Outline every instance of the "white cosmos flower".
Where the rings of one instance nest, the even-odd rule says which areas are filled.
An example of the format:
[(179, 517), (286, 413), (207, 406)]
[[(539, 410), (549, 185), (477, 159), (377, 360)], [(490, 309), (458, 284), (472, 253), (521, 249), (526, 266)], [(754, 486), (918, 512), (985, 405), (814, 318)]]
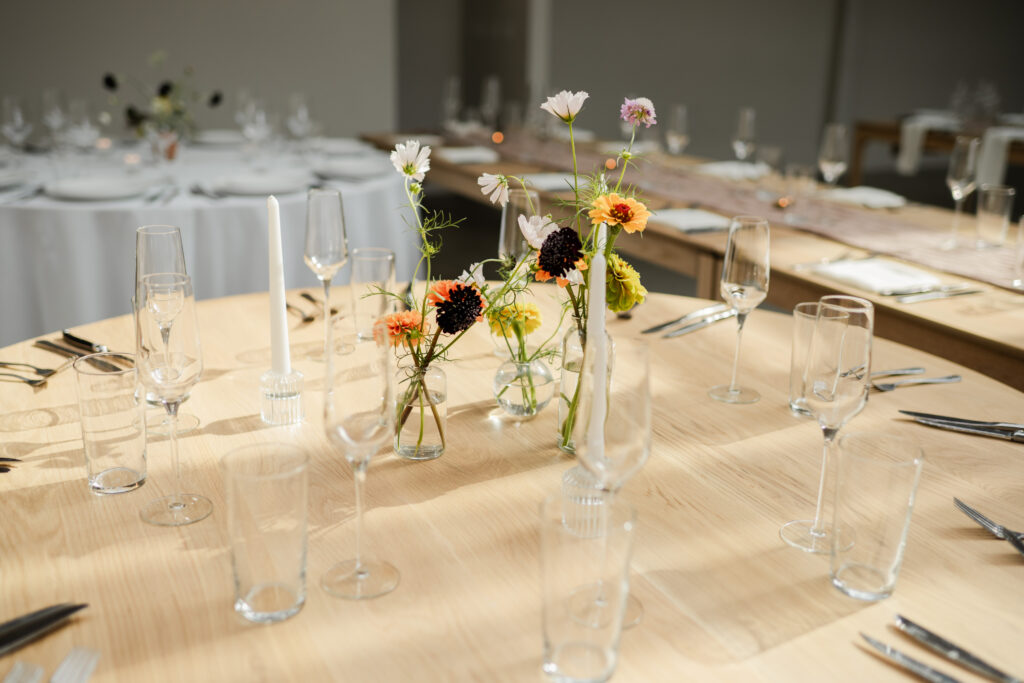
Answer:
[(564, 90), (555, 95), (548, 97), (545, 103), (541, 105), (541, 108), (558, 117), (567, 123), (573, 121), (580, 110), (584, 102), (589, 96), (587, 92), (581, 91), (574, 93)]
[(390, 159), (395, 168), (402, 174), (418, 182), (423, 180), (426, 172), (430, 170), (429, 157), (432, 149), (428, 146), (421, 147), (418, 140), (409, 140), (404, 143), (398, 143), (390, 155)]
[(557, 225), (551, 221), (550, 216), (539, 216), (535, 215), (528, 218), (521, 214), (518, 218), (518, 222), (520, 229), (528, 243), (534, 248), (539, 250), (547, 237), (558, 229)]
[(479, 261), (470, 265), (468, 270), (464, 270), (460, 276), (455, 280), (467, 284), (473, 284), (482, 291), (486, 283), (482, 273), (483, 264)]
[(574, 269), (565, 274), (565, 279), (568, 283), (576, 285), (580, 285), (584, 284), (584, 279), (582, 274), (579, 269), (574, 268)]
[(497, 203), (504, 208), (508, 201), (508, 180), (505, 175), (485, 173), (478, 178), (477, 182), (481, 186), (481, 190), (484, 195), (490, 195), (489, 200), (493, 203)]

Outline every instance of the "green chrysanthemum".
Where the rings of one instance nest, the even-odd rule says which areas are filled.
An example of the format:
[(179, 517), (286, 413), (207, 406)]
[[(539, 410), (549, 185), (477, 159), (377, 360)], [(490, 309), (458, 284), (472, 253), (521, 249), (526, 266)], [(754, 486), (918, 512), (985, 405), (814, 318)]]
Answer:
[(607, 307), (614, 312), (627, 311), (636, 305), (644, 302), (647, 294), (646, 288), (641, 284), (639, 273), (629, 264), (613, 252), (609, 257), (607, 263), (606, 288)]

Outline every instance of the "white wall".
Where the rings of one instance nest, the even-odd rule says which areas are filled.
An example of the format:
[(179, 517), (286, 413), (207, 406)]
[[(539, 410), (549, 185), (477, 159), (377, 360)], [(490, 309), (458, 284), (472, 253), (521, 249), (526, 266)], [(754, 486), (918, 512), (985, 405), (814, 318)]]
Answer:
[[(4, 2), (0, 31), (0, 94), (18, 94), (36, 108), (43, 87), (58, 87), (72, 97), (87, 97), (98, 105), (105, 101), (100, 81), (104, 72), (111, 71), (145, 80), (153, 88), (162, 76), (177, 76), (186, 64), (195, 67), (194, 84), (201, 89), (223, 89), (229, 100), (221, 111), (198, 110), (195, 115), (202, 126), (233, 126), (230, 101), (240, 87), (248, 87), (283, 111), (289, 92), (306, 92), (314, 118), (323, 124), (326, 133), (337, 135), (392, 128), (396, 119), (397, 66), (395, 0), (119, 0), (9, 0)], [(147, 57), (159, 48), (171, 55), (166, 67), (156, 72), (147, 65)]]

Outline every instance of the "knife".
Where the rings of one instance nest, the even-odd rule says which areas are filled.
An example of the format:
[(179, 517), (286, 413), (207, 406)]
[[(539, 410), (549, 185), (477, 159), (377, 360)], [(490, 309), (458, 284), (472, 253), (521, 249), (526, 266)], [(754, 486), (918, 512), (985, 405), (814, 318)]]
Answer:
[(44, 608), (0, 624), (0, 657), (19, 648), (38, 637), (57, 627), (75, 613), (89, 605), (64, 603)]
[[(37, 347), (57, 353), (66, 357), (84, 357), (91, 354), (71, 348), (46, 340), (39, 339), (32, 344)], [(120, 372), (124, 369), (101, 359), (92, 358), (87, 361), (95, 367), (108, 372)]]
[(977, 289), (965, 289), (954, 291), (936, 291), (919, 294), (914, 294), (906, 296), (900, 296), (895, 299), (899, 303), (908, 304), (932, 300), (981, 293), (985, 290)]
[(978, 657), (901, 615), (897, 615), (895, 619), (896, 626), (902, 631), (924, 645), (955, 663), (959, 664), (985, 677), (1000, 683), (1021, 683), (1019, 679), (1010, 676), (992, 666)]
[(737, 314), (736, 309), (731, 309), (709, 316), (704, 319), (674, 330), (662, 335), (663, 338), (673, 338), (701, 329), (715, 322), (733, 317)]
[(891, 289), (878, 292), (880, 296), (906, 296), (915, 294), (934, 293), (947, 293), (965, 290), (970, 287), (970, 283), (955, 283), (957, 284), (935, 285), (925, 285), (912, 287), (908, 287), (901, 289)]
[(1024, 443), (1024, 430), (1009, 431), (1001, 429), (995, 428), (968, 425), (960, 423), (943, 422), (945, 421), (917, 417), (913, 419), (917, 422), (929, 426), (970, 434), (986, 436), (998, 438), (1018, 443)]
[(919, 661), (908, 656), (886, 644), (872, 638), (861, 632), (861, 637), (879, 653), (892, 662), (925, 680), (935, 683), (960, 683), (959, 680), (934, 669)]
[[(62, 331), (63, 341), (72, 347), (76, 347), (87, 351), (91, 353), (109, 353), (110, 349), (106, 345), (98, 344), (72, 334), (68, 329)], [(113, 354), (109, 357), (125, 361), (130, 367), (134, 365), (134, 359), (129, 356), (118, 354)]]
[(1008, 422), (992, 422), (975, 420), (906, 410), (899, 410), (899, 412), (913, 417), (927, 418), (933, 420), (961, 424), (968, 426), (994, 428), (1014, 431), (1024, 429), (1024, 424)]
[(641, 334), (647, 334), (657, 332), (677, 324), (693, 319), (723, 311), (726, 307), (725, 303), (721, 303), (700, 309), (664, 323), (643, 330)]

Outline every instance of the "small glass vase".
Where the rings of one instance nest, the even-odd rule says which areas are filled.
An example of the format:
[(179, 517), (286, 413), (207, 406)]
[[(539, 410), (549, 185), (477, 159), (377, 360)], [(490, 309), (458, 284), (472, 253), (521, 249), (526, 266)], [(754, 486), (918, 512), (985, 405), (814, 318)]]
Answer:
[[(578, 399), (579, 372), (583, 362), (584, 346), (584, 335), (577, 325), (573, 325), (563, 336), (561, 344), (561, 369), (559, 381), (558, 418), (558, 447), (566, 453), (576, 454), (572, 435)], [(610, 376), (614, 357), (614, 347), (612, 339), (606, 332), (606, 346), (608, 354), (607, 368)]]
[(522, 362), (513, 360), (507, 361), (500, 366), (493, 381), (493, 388), (496, 400), (500, 408), (509, 415), (522, 418), (530, 418), (536, 415), (547, 406), (554, 394), (555, 384), (553, 375), (547, 364), (540, 359), (527, 362)]
[(441, 368), (430, 366), (425, 369), (410, 367), (399, 368), (396, 385), (397, 399), (396, 431), (394, 443), (395, 453), (401, 457), (412, 460), (432, 460), (442, 455), (446, 446), (447, 396), (446, 375)]

